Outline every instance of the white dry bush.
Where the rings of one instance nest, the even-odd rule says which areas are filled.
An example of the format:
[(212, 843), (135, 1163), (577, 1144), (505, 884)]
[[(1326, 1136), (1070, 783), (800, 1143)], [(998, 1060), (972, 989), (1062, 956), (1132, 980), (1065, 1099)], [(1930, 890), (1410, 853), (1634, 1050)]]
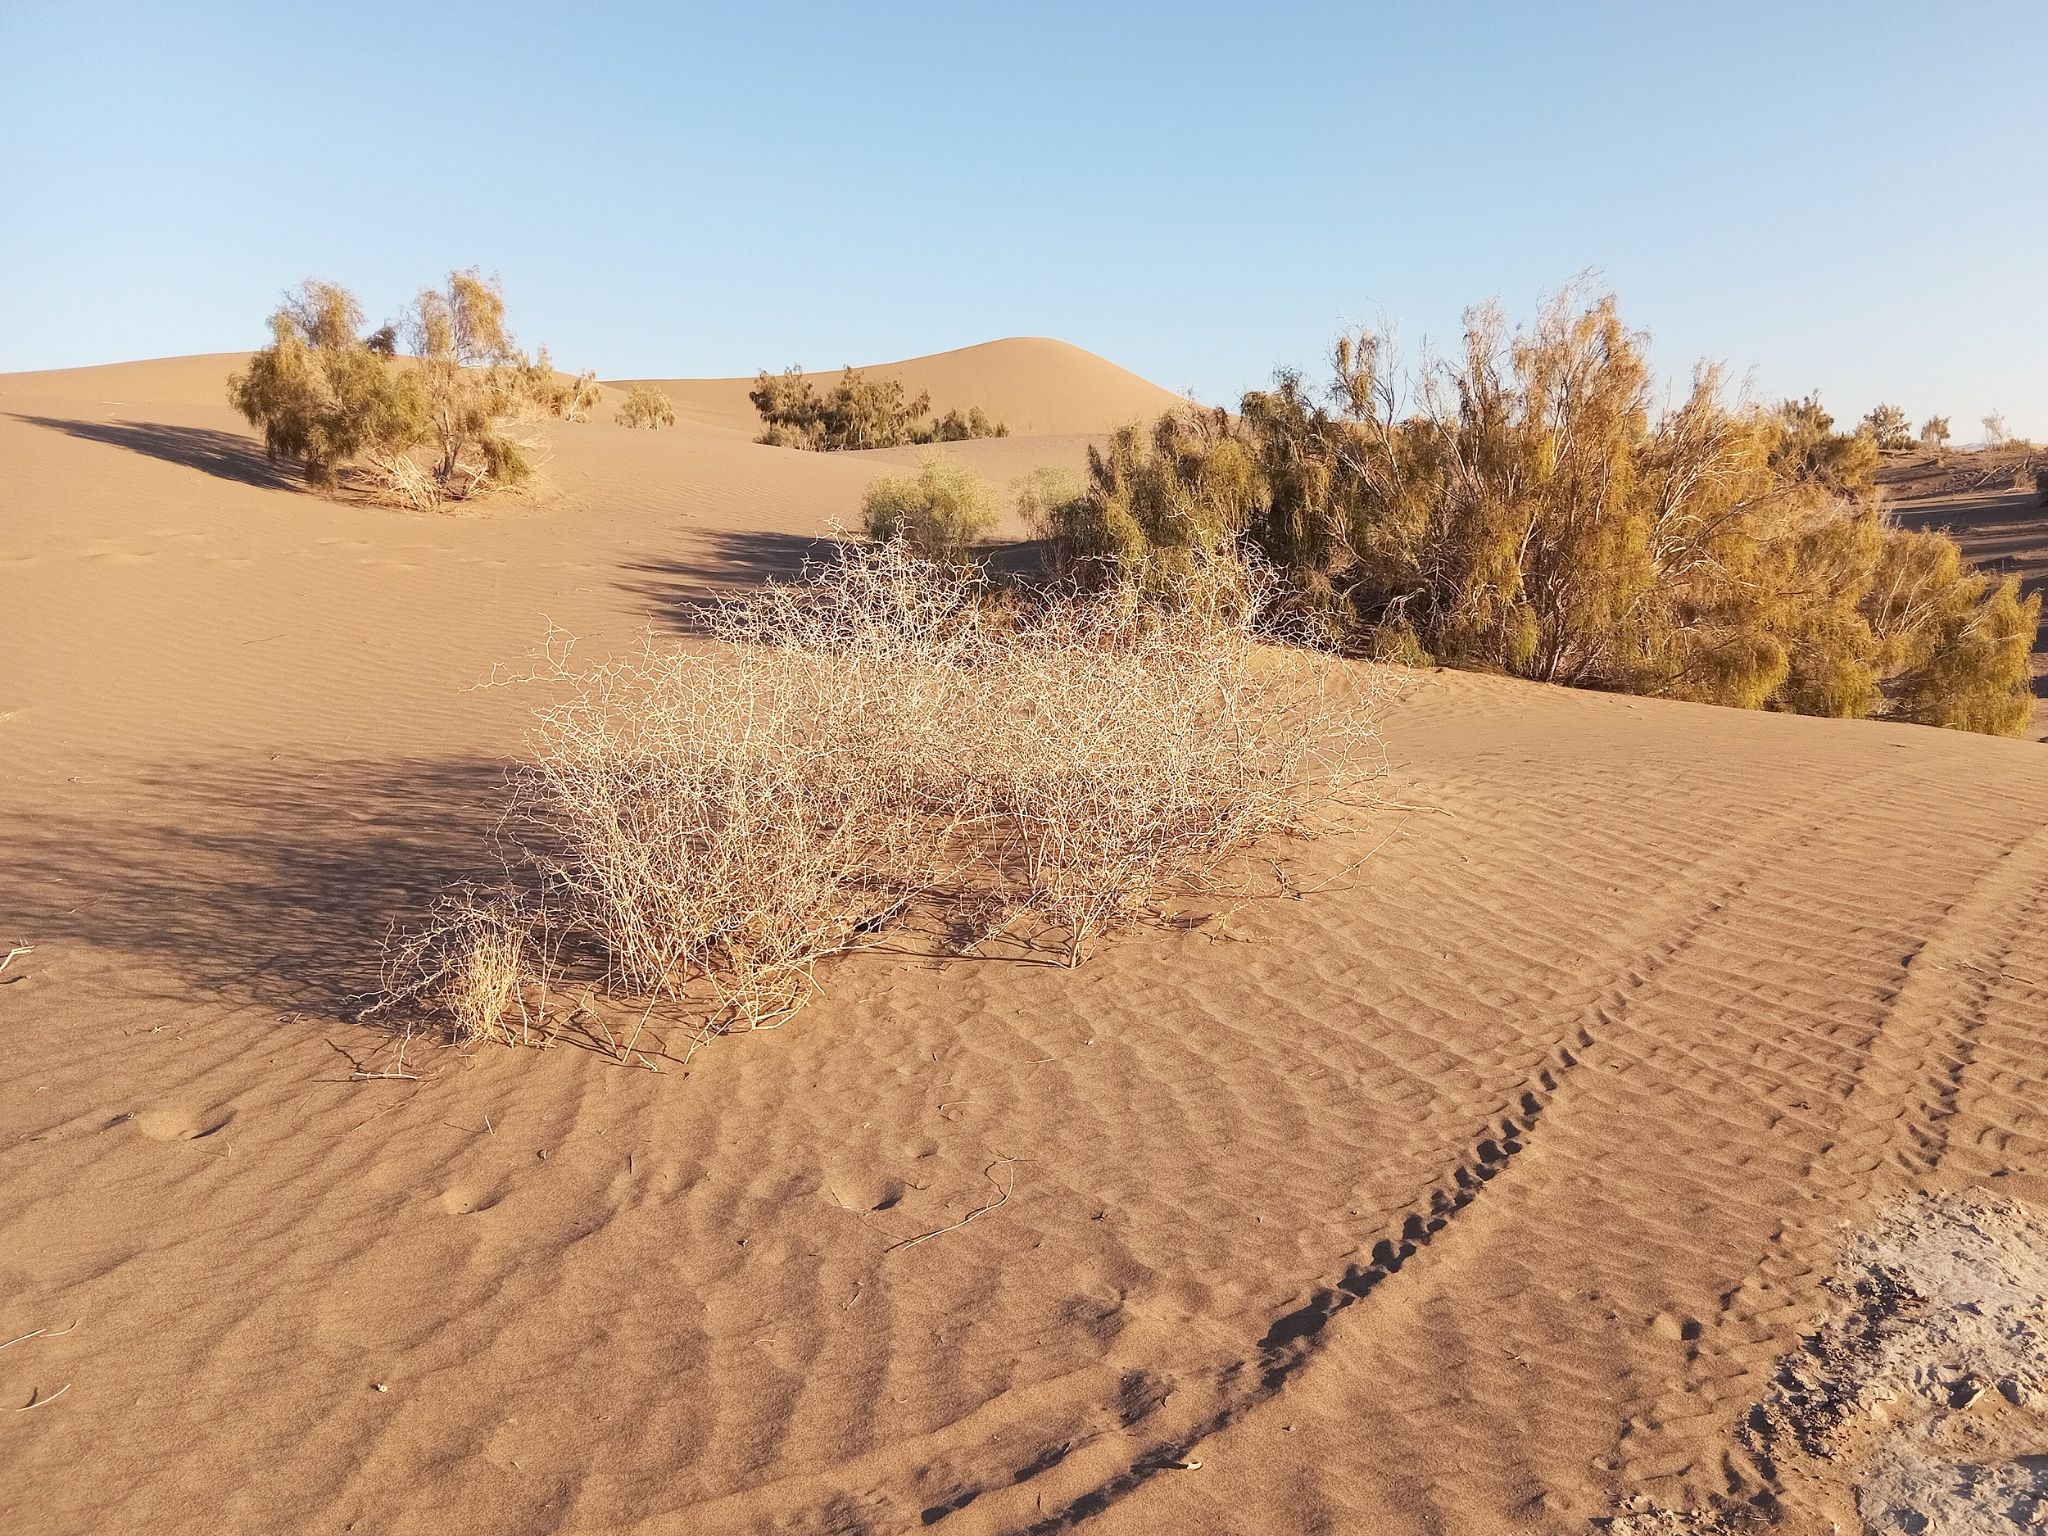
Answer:
[[(708, 608), (711, 645), (648, 641), (626, 657), (585, 665), (567, 642), (550, 643), (539, 679), (559, 691), (542, 707), (510, 819), (525, 899), (500, 903), (503, 938), (470, 900), (454, 904), (397, 942), (384, 997), (449, 1017), (463, 1039), (528, 1039), (534, 997), (547, 995), (548, 974), (497, 982), (504, 956), (531, 967), (575, 955), (609, 991), (686, 1022), (694, 1039), (781, 1023), (813, 994), (820, 959), (869, 944), (884, 931), (929, 925), (962, 948), (1005, 937), (1077, 965), (1095, 939), (1163, 911), (1175, 897), (1220, 890), (1232, 856), (1268, 835), (1306, 833), (1379, 767), (1365, 675), (1318, 651), (1265, 644), (1255, 621), (1266, 577), (1234, 567), (1173, 605), (1142, 601), (1128, 589), (997, 604), (977, 573), (895, 543), (847, 546), (799, 580), (724, 599)], [(631, 1056), (640, 1031), (613, 1046)]]

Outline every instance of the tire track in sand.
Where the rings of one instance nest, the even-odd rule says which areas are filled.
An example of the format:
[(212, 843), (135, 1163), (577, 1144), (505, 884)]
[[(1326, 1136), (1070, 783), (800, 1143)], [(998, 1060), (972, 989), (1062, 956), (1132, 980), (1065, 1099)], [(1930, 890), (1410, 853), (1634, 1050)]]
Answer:
[[(1946, 1173), (1961, 1121), (1965, 1085), (1972, 1076), (2005, 959), (2048, 903), (2048, 826), (2015, 841), (1949, 908), (1903, 960), (1904, 975), (1860, 1062), (1835, 1134), (1804, 1167), (1804, 1181), (1842, 1193), (1824, 1208), (1791, 1212), (1748, 1274), (1728, 1292), (1690, 1360), (1685, 1396), (1713, 1396), (1703, 1371), (1708, 1362), (1744, 1361), (1759, 1373), (1768, 1371), (1788, 1347), (1784, 1294), (1786, 1279), (1811, 1275), (1836, 1247), (1844, 1209), (1867, 1210), (1891, 1196), (1923, 1189)], [(1778, 1513), (1796, 1512), (1798, 1495), (1782, 1486), (1768, 1440), (1745, 1422), (1719, 1458), (1720, 1497)], [(1655, 1415), (1631, 1421), (1624, 1432), (1645, 1442), (1632, 1462), (1652, 1468), (1675, 1454)], [(1994, 1161), (1967, 1144), (1958, 1172), (1974, 1180), (1994, 1171)], [(1703, 1490), (1683, 1489), (1667, 1495), (1675, 1503), (1698, 1498)]]
[[(1821, 837), (1836, 807), (1858, 803), (1878, 770), (1832, 785), (1756, 819), (1741, 837), (1723, 842), (1640, 908), (1638, 920), (1610, 932), (1581, 968), (1601, 980), (1574, 1006), (1552, 1006), (1567, 1022), (1552, 1039), (1534, 1075), (1473, 1130), (1461, 1154), (1378, 1234), (1359, 1261), (1311, 1287), (1306, 1299), (1274, 1319), (1250, 1352), (1220, 1368), (1209, 1383), (1150, 1383), (1149, 1401), (1116, 1417), (1124, 1436), (1105, 1434), (1049, 1446), (1005, 1481), (973, 1484), (922, 1511), (923, 1525), (936, 1525), (981, 1502), (977, 1527), (1048, 1536), (1090, 1520), (1150, 1483), (1159, 1473), (1187, 1466), (1201, 1445), (1276, 1397), (1326, 1347), (1332, 1325), (1424, 1255), (1527, 1153), (1535, 1133), (1599, 1036), (1625, 1018), (1634, 998), (1685, 955), (1722, 912), (1741, 899), (1760, 869)], [(1081, 1473), (1083, 1487), (1052, 1511), (1006, 1520), (994, 1507), (1059, 1467)], [(1150, 1423), (1152, 1432), (1134, 1453), (1127, 1433)]]

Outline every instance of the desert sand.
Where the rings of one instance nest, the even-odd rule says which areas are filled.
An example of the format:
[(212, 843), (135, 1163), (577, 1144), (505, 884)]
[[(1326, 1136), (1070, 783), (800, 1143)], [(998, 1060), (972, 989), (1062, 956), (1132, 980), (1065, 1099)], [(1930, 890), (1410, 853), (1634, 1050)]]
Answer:
[[(832, 967), (824, 997), (779, 1031), (726, 1040), (660, 1074), (571, 1048), (416, 1055), (422, 1080), (350, 1080), (386, 1037), (352, 1017), (388, 922), (491, 860), (489, 835), (526, 702), (485, 682), (561, 625), (597, 647), (680, 626), (692, 597), (788, 570), (903, 452), (814, 456), (752, 444), (742, 381), (672, 381), (678, 429), (557, 425), (545, 497), (442, 518), (310, 496), (264, 459), (223, 400), (226, 355), (1, 378), (0, 951), (25, 945), (0, 974), (0, 1528), (12, 1532), (1053, 1532), (1573, 1532), (1625, 1509), (1773, 1500), (1791, 1531), (1854, 1517), (1854, 1493), (1762, 1463), (1743, 1427), (1784, 1357), (1829, 1311), (1845, 1238), (1916, 1192), (2048, 1203), (2048, 759), (2034, 743), (1605, 696), (1451, 672), (1402, 675), (1384, 718), (1387, 806), (1352, 834), (1292, 850), (1310, 883), (1378, 852), (1322, 892), (1123, 937), (1080, 968), (871, 953)], [(1039, 463), (1079, 464), (1089, 435), (1157, 409), (1167, 393), (1073, 347), (1018, 340), (898, 366), (940, 406), (982, 404), (1021, 435), (951, 449), (998, 480)]]

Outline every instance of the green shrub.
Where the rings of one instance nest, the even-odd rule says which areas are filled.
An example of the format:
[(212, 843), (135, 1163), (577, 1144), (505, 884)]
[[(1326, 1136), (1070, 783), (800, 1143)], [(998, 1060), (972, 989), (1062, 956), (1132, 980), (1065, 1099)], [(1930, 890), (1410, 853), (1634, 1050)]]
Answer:
[(778, 376), (762, 371), (748, 397), (765, 424), (758, 440), (764, 444), (824, 451), (888, 447), (1008, 435), (1005, 425), (991, 421), (978, 406), (964, 414), (952, 409), (935, 424), (928, 422), (931, 404), (928, 392), (909, 397), (901, 381), (892, 377), (874, 378), (848, 367), (833, 387), (822, 395), (798, 367), (793, 366)]
[(615, 417), (618, 424), (626, 427), (651, 429), (661, 426), (674, 426), (676, 418), (672, 403), (665, 393), (648, 386), (633, 386)]
[(332, 490), (346, 464), (371, 448), (409, 449), (429, 436), (428, 401), (417, 377), (389, 368), (381, 354), (354, 336), (363, 319), (360, 306), (346, 288), (310, 279), (288, 295), (270, 320), (273, 344), (253, 355), (247, 370), (229, 377), (229, 402), (263, 433), (268, 458), (297, 460), (308, 483)]
[(1833, 432), (1834, 418), (1821, 406), (1817, 393), (1800, 400), (1784, 400), (1774, 414), (1779, 435), (1771, 453), (1772, 467), (1784, 478), (1811, 481), (1832, 492), (1845, 495), (1862, 494), (1872, 488), (1879, 463), (1879, 441), (1866, 430), (1844, 435)]
[[(504, 298), (495, 282), (472, 269), (450, 273), (444, 289), (423, 289), (405, 323), (429, 406), (430, 498), (470, 496), (491, 485), (518, 485), (532, 472), (525, 445), (505, 429), (522, 408), (533, 406), (533, 375), (506, 328)], [(380, 466), (401, 489), (407, 483), (403, 466), (388, 458)]]
[(1768, 413), (1725, 404), (1716, 370), (1700, 369), (1682, 405), (1659, 416), (1642, 336), (1622, 325), (1612, 297), (1579, 307), (1567, 295), (1546, 307), (1530, 329), (1511, 332), (1494, 306), (1469, 312), (1463, 357), (1433, 364), (1404, 389), (1381, 339), (1366, 332), (1340, 340), (1332, 389), (1319, 399), (1293, 373), (1243, 399), (1238, 415), (1183, 410), (1118, 434), (1091, 456), (1087, 499), (1051, 519), (1056, 567), (1102, 572), (1170, 600), (1183, 573), (1233, 549), (1252, 551), (1278, 573), (1281, 607), (1294, 622), (1392, 658), (1494, 669), (1538, 679), (1844, 717), (1874, 714), (1989, 730), (2019, 730), (2030, 708), (2025, 650), (2013, 641), (2039, 607), (1970, 570), (1942, 535), (1908, 535), (1886, 524), (1870, 500), (1846, 493), (1877, 460), (1872, 436), (1841, 437), (1811, 397)]
[(1909, 419), (1902, 409), (1894, 405), (1881, 403), (1866, 415), (1859, 430), (1871, 437), (1880, 450), (1897, 450), (1911, 447), (1914, 441)]
[(1086, 488), (1074, 474), (1062, 468), (1039, 467), (1018, 478), (1011, 486), (1013, 502), (1020, 521), (1032, 538), (1051, 539), (1059, 536), (1064, 527), (1063, 515), (1066, 509), (1086, 501)]
[(1943, 535), (1894, 530), (1887, 542), (1874, 586), (1880, 604), (1878, 627), (1889, 650), (1888, 715), (1918, 723), (2004, 735), (2024, 734), (2033, 719), (2031, 656), (2039, 625), (2041, 597), (2022, 598), (2016, 576), (1994, 577), (1969, 568), (1953, 541)]
[(929, 558), (960, 560), (974, 544), (986, 538), (999, 521), (994, 489), (964, 466), (935, 452), (924, 454), (915, 476), (884, 476), (869, 486), (863, 500), (864, 527), (868, 537), (882, 544), (900, 540), (919, 555)]
[(935, 442), (950, 442), (993, 437), (1008, 437), (1008, 429), (1003, 423), (992, 421), (977, 405), (964, 414), (952, 408), (931, 427), (927, 440)]
[[(529, 443), (516, 424), (537, 415), (585, 415), (599, 392), (592, 373), (564, 382), (544, 353), (529, 362), (505, 329), (503, 299), (496, 286), (472, 270), (450, 274), (445, 290), (424, 290), (403, 321), (358, 340), (363, 312), (351, 293), (335, 284), (310, 280), (291, 292), (270, 319), (273, 341), (229, 380), (229, 401), (263, 434), (267, 454), (299, 461), (310, 484), (334, 489), (349, 466), (361, 462), (374, 490), (421, 507), (524, 481), (530, 475)], [(401, 336), (409, 343), (415, 366), (399, 369), (392, 360)]]

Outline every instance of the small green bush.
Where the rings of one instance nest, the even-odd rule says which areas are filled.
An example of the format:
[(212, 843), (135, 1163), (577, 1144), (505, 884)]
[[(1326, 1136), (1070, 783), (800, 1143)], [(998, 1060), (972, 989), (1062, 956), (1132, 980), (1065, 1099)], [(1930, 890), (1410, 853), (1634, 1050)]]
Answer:
[(615, 417), (617, 424), (628, 427), (653, 429), (660, 426), (674, 426), (676, 418), (672, 402), (665, 393), (649, 386), (633, 386)]
[(915, 476), (883, 476), (869, 487), (863, 499), (864, 528), (869, 538), (882, 544), (900, 540), (922, 557), (961, 561), (972, 546), (986, 538), (999, 521), (994, 489), (964, 466), (936, 452), (924, 454)]
[(1090, 513), (1086, 490), (1073, 474), (1060, 468), (1039, 467), (1012, 483), (1012, 496), (1018, 519), (1030, 537), (1044, 544), (1055, 574), (1062, 573), (1058, 560), (1070, 551), (1081, 534)]
[(602, 399), (603, 390), (593, 369), (571, 378), (562, 376), (554, 367), (547, 346), (543, 343), (533, 361), (518, 363), (518, 390), (546, 415), (571, 421), (587, 421), (592, 411)]
[(271, 317), (272, 345), (252, 355), (248, 369), (229, 377), (228, 400), (262, 434), (268, 458), (297, 460), (308, 483), (327, 490), (337, 487), (342, 469), (359, 455), (374, 448), (408, 449), (427, 440), (431, 430), (429, 401), (418, 377), (389, 368), (382, 353), (370, 344), (384, 337), (382, 330), (368, 342), (355, 339), (363, 314), (353, 295), (338, 285), (311, 279), (289, 293)]
[(1002, 423), (991, 420), (978, 405), (963, 414), (956, 409), (950, 410), (935, 422), (929, 432), (929, 440), (935, 442), (950, 442), (974, 439), (1008, 437), (1008, 428)]

